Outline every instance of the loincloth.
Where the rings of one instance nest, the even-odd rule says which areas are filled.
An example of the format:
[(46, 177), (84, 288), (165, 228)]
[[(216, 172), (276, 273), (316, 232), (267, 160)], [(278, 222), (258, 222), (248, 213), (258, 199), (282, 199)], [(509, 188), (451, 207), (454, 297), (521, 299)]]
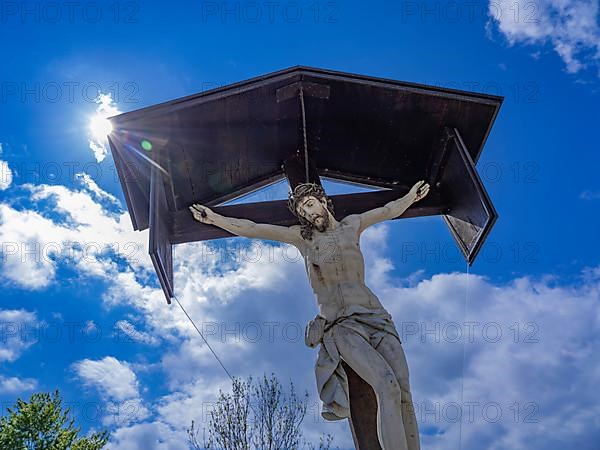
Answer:
[(386, 310), (367, 310), (363, 312), (356, 312), (350, 315), (340, 317), (332, 322), (325, 321), (324, 331), (315, 367), (315, 372), (319, 396), (322, 402), (322, 417), (327, 420), (339, 420), (350, 417), (348, 380), (347, 375), (341, 363), (341, 359), (333, 333), (333, 329), (340, 326), (350, 329), (364, 338), (373, 348), (377, 348), (380, 342), (387, 334), (391, 334), (400, 340), (391, 316)]

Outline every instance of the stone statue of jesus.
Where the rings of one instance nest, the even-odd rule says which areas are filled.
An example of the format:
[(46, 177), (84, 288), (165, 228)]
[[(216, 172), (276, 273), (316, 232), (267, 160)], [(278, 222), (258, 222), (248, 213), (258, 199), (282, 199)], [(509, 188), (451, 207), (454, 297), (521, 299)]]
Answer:
[(402, 345), (392, 318), (372, 291), (366, 286), (364, 260), (359, 244), (360, 235), (367, 227), (402, 215), (410, 205), (426, 196), (430, 187), (425, 181), (418, 181), (405, 196), (360, 214), (351, 214), (338, 221), (333, 214), (333, 205), (320, 185), (313, 183), (301, 183), (289, 194), (288, 207), (298, 218), (301, 224), (288, 227), (223, 216), (200, 204), (192, 205), (190, 209), (195, 219), (203, 223), (215, 225), (236, 235), (252, 238), (279, 241), (294, 245), (302, 254), (311, 286), (315, 294), (320, 312), (307, 326), (305, 340), (310, 348), (320, 344), (319, 354), (315, 368), (318, 391), (323, 404), (322, 416), (329, 421), (350, 418), (348, 383), (341, 361), (347, 364), (374, 389), (377, 402), (377, 430), (380, 447), (384, 450), (420, 450), (418, 429), (411, 396), (408, 367)]

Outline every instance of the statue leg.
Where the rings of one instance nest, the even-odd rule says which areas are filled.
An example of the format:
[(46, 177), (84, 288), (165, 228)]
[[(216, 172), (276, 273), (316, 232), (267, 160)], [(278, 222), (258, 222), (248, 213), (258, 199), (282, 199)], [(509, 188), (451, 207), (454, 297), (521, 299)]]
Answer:
[(379, 443), (383, 450), (408, 450), (402, 419), (401, 403), (402, 397), (401, 389), (396, 376), (393, 370), (382, 355), (376, 350), (360, 335), (342, 326), (338, 326), (333, 330), (335, 342), (342, 359), (364, 380), (373, 388), (377, 401), (377, 423)]
[(384, 357), (393, 370), (399, 382), (402, 393), (402, 419), (407, 440), (409, 450), (420, 450), (420, 445), (418, 428), (409, 382), (409, 372), (405, 354), (402, 346), (399, 340), (393, 335), (387, 334), (377, 347), (377, 351)]

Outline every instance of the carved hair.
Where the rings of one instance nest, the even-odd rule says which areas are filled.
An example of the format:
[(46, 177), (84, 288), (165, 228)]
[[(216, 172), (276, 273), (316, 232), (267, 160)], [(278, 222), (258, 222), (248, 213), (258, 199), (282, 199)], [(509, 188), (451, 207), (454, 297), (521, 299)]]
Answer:
[(301, 235), (306, 240), (311, 240), (315, 226), (309, 221), (297, 212), (296, 207), (305, 196), (314, 196), (320, 200), (325, 199), (326, 201), (326, 206), (333, 217), (334, 213), (334, 209), (332, 201), (326, 194), (322, 186), (315, 183), (301, 183), (296, 186), (294, 190), (288, 194), (288, 209), (299, 219), (301, 226)]

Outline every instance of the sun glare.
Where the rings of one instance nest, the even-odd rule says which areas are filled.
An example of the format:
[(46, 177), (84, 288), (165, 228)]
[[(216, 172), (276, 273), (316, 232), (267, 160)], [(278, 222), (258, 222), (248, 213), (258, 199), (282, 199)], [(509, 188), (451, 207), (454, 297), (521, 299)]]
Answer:
[(112, 132), (112, 124), (107, 118), (102, 115), (98, 114), (91, 119), (90, 124), (90, 129), (93, 136), (96, 140), (101, 141), (105, 139), (107, 135)]

